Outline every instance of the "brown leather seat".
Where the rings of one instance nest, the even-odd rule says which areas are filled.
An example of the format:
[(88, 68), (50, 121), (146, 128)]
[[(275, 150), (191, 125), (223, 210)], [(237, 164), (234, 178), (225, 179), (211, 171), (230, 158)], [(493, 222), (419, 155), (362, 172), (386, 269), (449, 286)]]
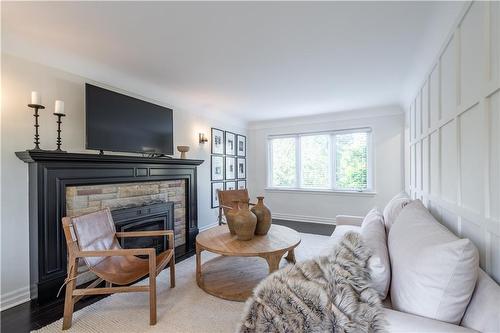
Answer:
[[(95, 266), (91, 268), (91, 271), (104, 280), (119, 285), (126, 285), (136, 281), (149, 274), (149, 264), (147, 259), (142, 259), (135, 256), (118, 257), (112, 256), (114, 257), (107, 257)], [(172, 251), (168, 251), (159, 254), (156, 258), (157, 275), (163, 268), (172, 256)]]
[[(127, 232), (117, 233), (109, 208), (100, 211), (76, 217), (64, 217), (62, 221), (68, 250), (68, 273), (65, 300), (63, 330), (71, 327), (74, 304), (82, 297), (86, 295), (109, 294), (117, 292), (149, 292), (150, 306), (150, 324), (154, 325), (156, 321), (156, 277), (166, 265), (170, 264), (170, 286), (175, 287), (174, 233), (170, 230)], [(155, 237), (158, 236), (168, 236), (168, 249), (157, 256), (154, 248), (128, 249), (122, 249), (117, 237)], [(84, 289), (76, 289), (77, 268), (79, 259), (84, 260), (89, 269), (100, 278)], [(136, 285), (121, 287), (132, 283), (149, 275), (149, 285)], [(106, 288), (96, 288), (102, 281), (106, 281)], [(141, 259), (136, 255), (146, 255), (148, 259)]]
[[(72, 224), (78, 243), (80, 251), (92, 251), (113, 250), (122, 249), (116, 237), (116, 229), (109, 209), (105, 209), (100, 211), (77, 217), (72, 219)], [(136, 281), (149, 273), (149, 263), (148, 259), (142, 259), (138, 257), (129, 255), (130, 256), (92, 257), (84, 257), (83, 259), (91, 271), (104, 280), (119, 285), (126, 285)], [(157, 274), (159, 273), (158, 268), (163, 269), (171, 258), (174, 250), (170, 249), (162, 253), (156, 257)]]

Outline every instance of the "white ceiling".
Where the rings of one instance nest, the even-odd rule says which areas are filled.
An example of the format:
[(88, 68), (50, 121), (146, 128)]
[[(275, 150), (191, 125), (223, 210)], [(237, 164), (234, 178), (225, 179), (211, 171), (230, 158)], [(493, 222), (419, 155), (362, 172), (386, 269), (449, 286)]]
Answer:
[(89, 74), (94, 67), (92, 79), (117, 85), (116, 77), (135, 84), (120, 84), (119, 88), (134, 88), (136, 92), (165, 102), (179, 109), (195, 109), (204, 112), (225, 112), (248, 121), (340, 111), (383, 105), (401, 104), (417, 89), (464, 4), (453, 2), (263, 2), (184, 2), (94, 2), (8, 3), (2, 2), (2, 50), (63, 67), (80, 75)]

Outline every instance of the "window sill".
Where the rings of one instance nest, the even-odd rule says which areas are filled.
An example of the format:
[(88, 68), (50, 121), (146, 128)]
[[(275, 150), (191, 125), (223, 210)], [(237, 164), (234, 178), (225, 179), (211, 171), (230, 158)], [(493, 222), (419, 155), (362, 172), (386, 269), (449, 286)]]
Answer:
[(312, 189), (290, 188), (286, 188), (269, 187), (265, 188), (265, 192), (285, 193), (310, 194), (314, 194), (325, 195), (323, 194), (332, 195), (336, 195), (357, 196), (361, 196), (365, 197), (374, 196), (377, 194), (375, 191), (345, 191), (325, 189)]

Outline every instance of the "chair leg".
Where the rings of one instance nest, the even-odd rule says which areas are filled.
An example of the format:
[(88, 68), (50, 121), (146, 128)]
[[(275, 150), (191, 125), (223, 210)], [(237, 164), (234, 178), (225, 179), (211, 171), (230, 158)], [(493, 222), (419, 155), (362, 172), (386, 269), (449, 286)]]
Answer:
[(75, 288), (76, 284), (76, 280), (74, 278), (76, 275), (76, 271), (77, 267), (76, 262), (68, 273), (68, 278), (71, 279), (66, 285), (65, 298), (64, 308), (63, 323), (63, 330), (69, 329), (72, 325), (72, 319), (74, 308), (73, 292)]
[(173, 254), (172, 257), (170, 260), (170, 287), (173, 288), (175, 287), (175, 257)]
[(156, 293), (156, 259), (154, 255), (149, 256), (149, 288), (150, 296), (149, 294), (150, 302), (150, 325), (155, 325), (157, 321), (157, 316)]

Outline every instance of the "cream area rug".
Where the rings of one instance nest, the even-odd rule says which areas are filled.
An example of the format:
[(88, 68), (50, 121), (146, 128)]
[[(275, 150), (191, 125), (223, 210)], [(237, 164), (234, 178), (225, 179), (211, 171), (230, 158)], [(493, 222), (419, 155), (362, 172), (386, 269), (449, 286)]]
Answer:
[[(222, 333), (235, 331), (242, 315), (244, 303), (228, 301), (207, 294), (197, 286), (195, 275), (195, 256), (176, 264), (176, 287), (171, 289), (169, 285), (169, 274), (168, 269), (163, 271), (157, 279), (157, 312), (158, 320), (155, 326), (149, 326), (149, 302), (147, 293), (131, 293), (115, 294), (75, 312), (73, 316), (73, 326), (67, 332), (80, 332), (84, 333), (104, 332), (108, 333), (119, 332), (160, 332), (164, 333), (173, 332), (191, 332), (195, 333), (212, 332)], [(302, 241), (295, 251), (297, 261), (308, 259), (319, 253), (324, 246), (328, 237), (310, 234), (301, 234)], [(33, 332), (47, 333), (52, 332), (61, 332), (62, 324), (62, 319)], [(202, 262), (216, 256), (207, 252), (202, 252)], [(263, 258), (262, 265), (268, 265)]]

